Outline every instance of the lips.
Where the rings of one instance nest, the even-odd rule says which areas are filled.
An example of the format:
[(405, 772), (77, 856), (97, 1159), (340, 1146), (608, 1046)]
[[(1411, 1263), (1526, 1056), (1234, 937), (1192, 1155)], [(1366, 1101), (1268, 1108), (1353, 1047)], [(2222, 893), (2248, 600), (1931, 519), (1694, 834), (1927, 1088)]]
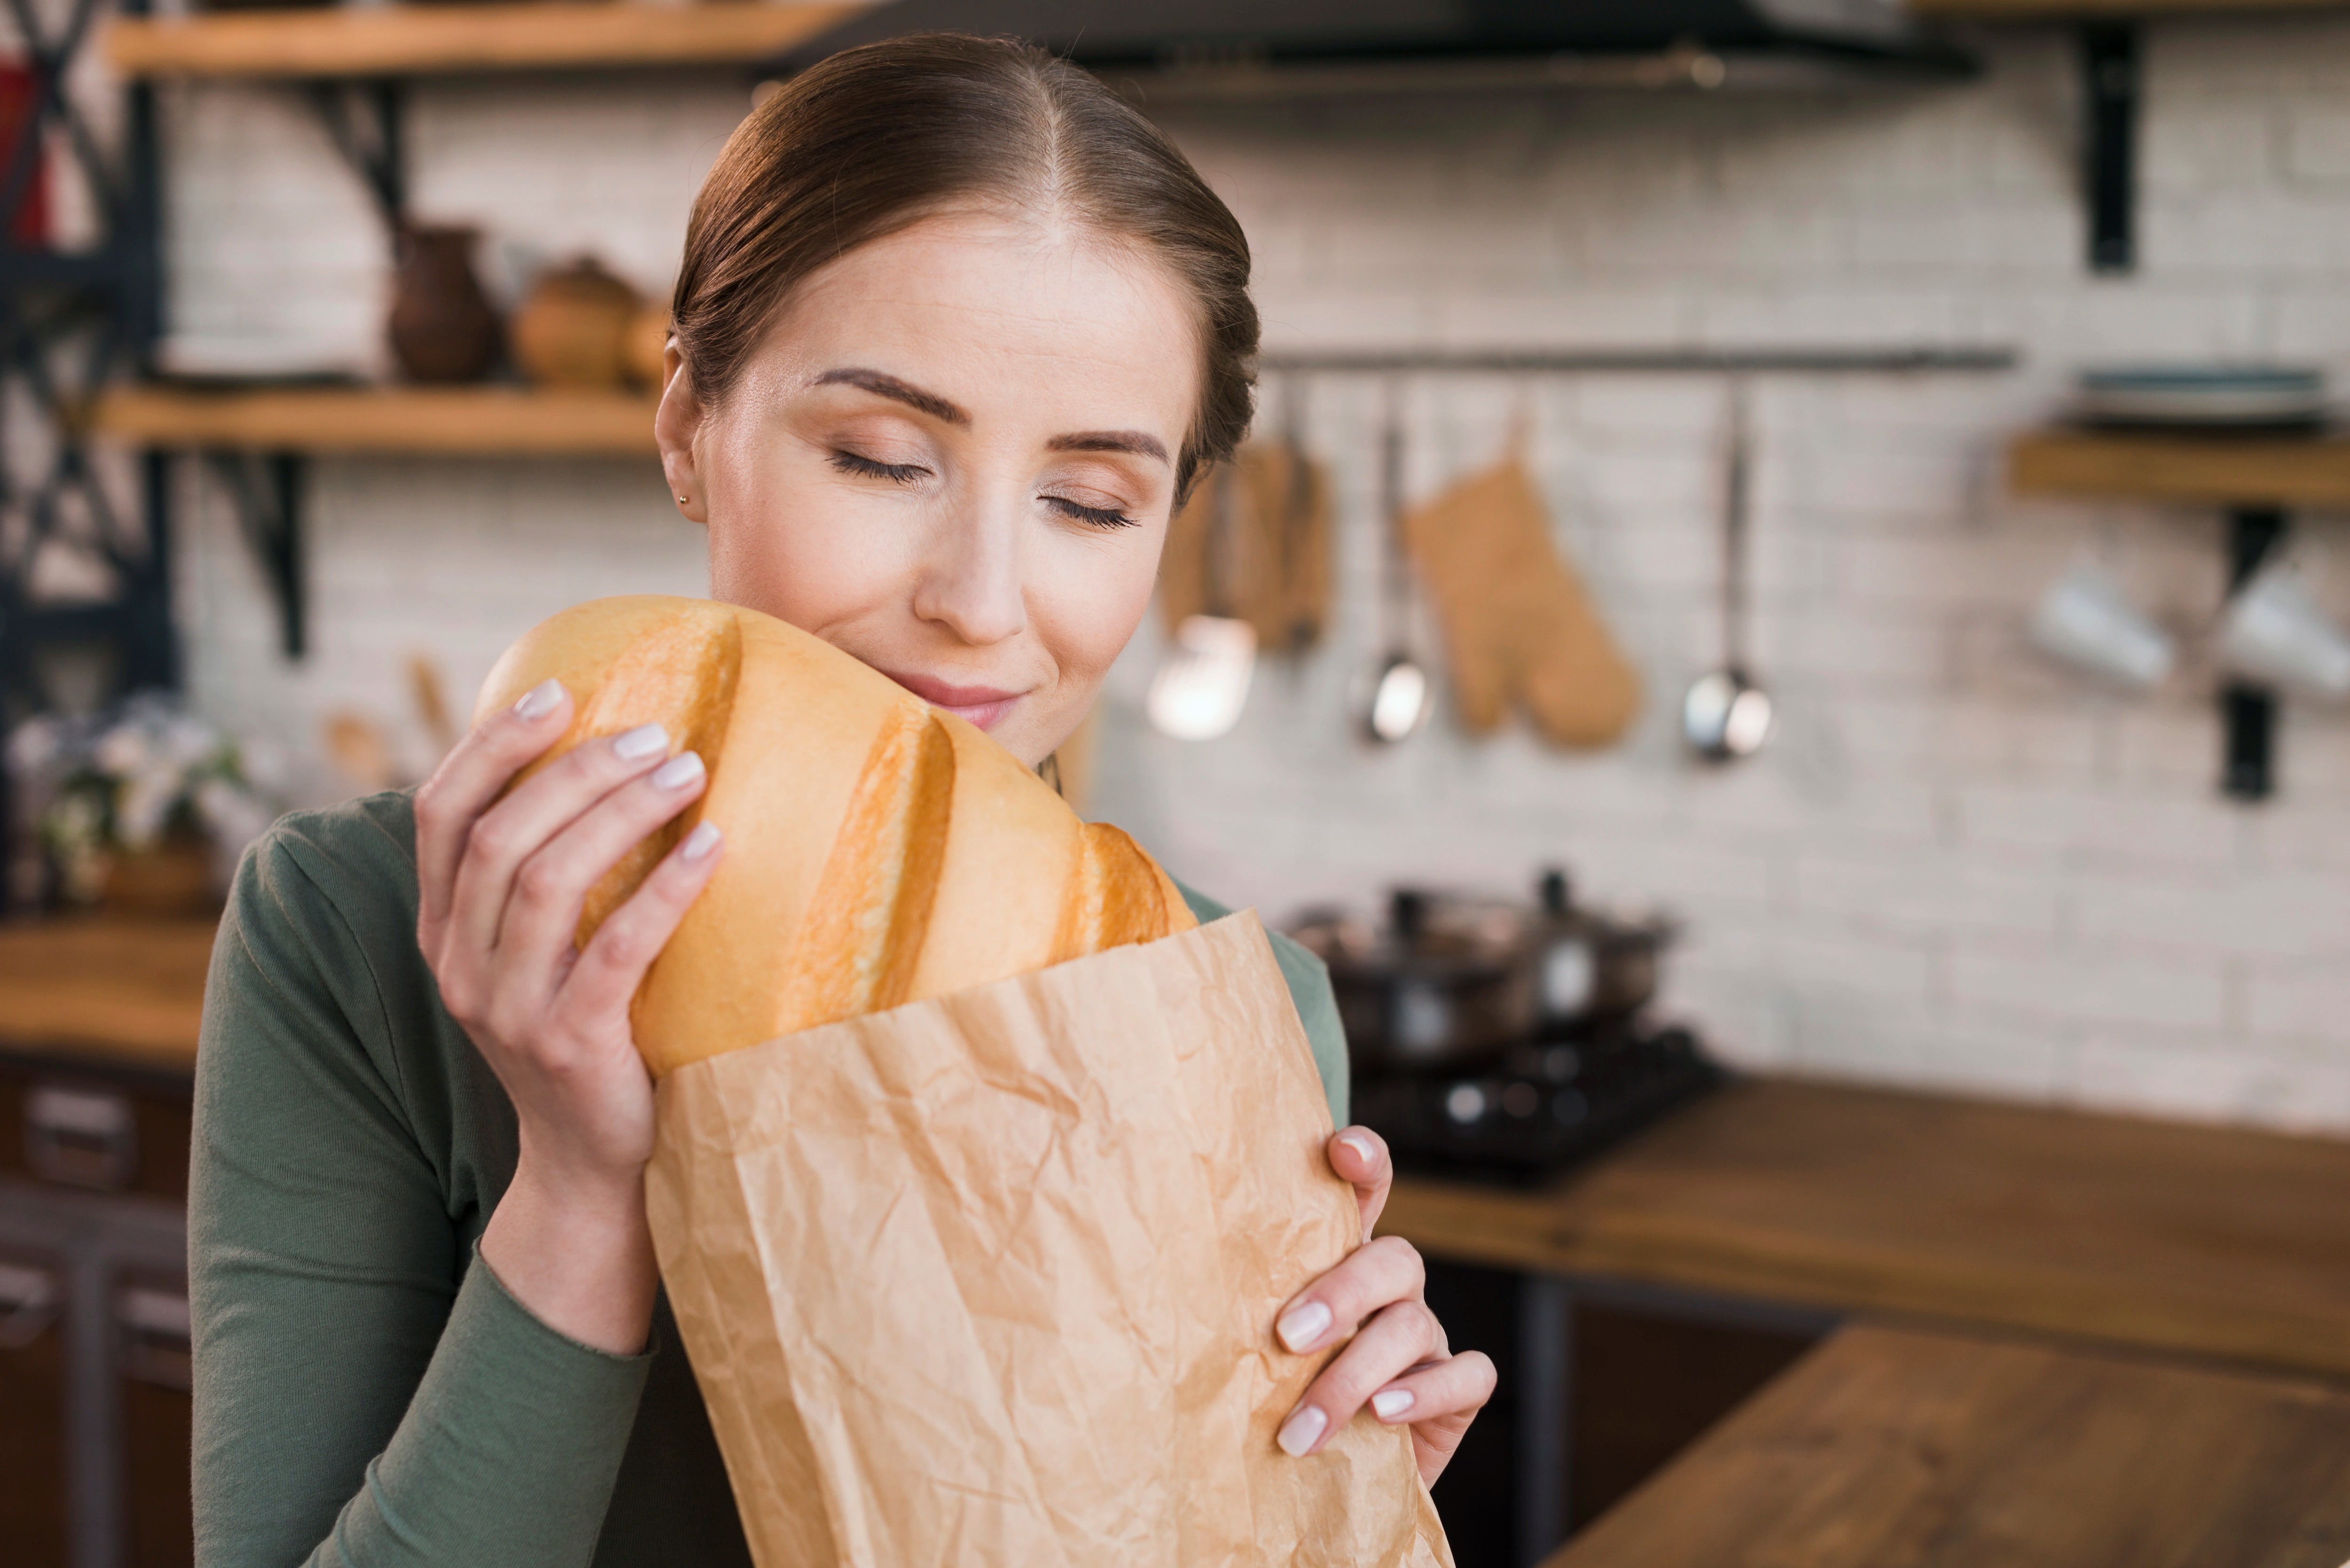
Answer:
[(1025, 693), (980, 686), (961, 687), (930, 677), (884, 670), (891, 680), (936, 708), (951, 712), (985, 732), (1001, 721)]

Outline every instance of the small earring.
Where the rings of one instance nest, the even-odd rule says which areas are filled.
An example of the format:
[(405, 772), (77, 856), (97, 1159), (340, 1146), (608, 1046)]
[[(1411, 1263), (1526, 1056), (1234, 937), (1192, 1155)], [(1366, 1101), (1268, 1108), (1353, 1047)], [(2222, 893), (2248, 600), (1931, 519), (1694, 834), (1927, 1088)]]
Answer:
[(683, 505), (689, 504), (689, 499), (686, 494), (681, 493), (676, 495), (676, 500), (679, 504)]

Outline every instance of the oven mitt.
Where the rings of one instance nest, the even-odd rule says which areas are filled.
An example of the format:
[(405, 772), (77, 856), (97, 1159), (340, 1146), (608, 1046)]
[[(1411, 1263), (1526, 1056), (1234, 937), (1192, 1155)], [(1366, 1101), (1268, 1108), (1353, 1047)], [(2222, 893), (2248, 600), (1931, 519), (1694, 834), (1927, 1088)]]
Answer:
[[(1327, 618), (1331, 571), (1330, 485), (1323, 467), (1284, 441), (1263, 441), (1243, 448), (1230, 470), (1220, 467), (1202, 475), (1186, 505), (1170, 523), (1159, 583), (1161, 614), (1170, 633), (1191, 614), (1220, 614), (1249, 621), (1265, 651), (1301, 651), (1319, 639)], [(1232, 554), (1221, 586), (1209, 581), (1209, 554), (1219, 504), (1232, 508), (1226, 524)]]
[(1513, 456), (1409, 513), (1403, 521), (1407, 543), (1440, 607), (1461, 722), (1474, 735), (1497, 729), (1513, 701), (1523, 706), (1541, 734), (1561, 746), (1596, 749), (1621, 737), (1638, 712), (1642, 694), (1638, 675), (1617, 649), (1577, 576), (1555, 548), (1541, 493), (1523, 462)]

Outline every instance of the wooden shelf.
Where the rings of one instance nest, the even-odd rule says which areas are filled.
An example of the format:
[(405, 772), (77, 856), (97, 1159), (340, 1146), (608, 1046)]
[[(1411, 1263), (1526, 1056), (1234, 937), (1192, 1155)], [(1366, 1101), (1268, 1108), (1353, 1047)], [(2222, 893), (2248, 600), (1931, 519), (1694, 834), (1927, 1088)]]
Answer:
[(2343, 9), (2350, 0), (1908, 0), (1908, 9), (1915, 16), (1930, 18), (2001, 22), (2144, 18), (2162, 16), (2235, 14)]
[(88, 426), (99, 435), (142, 446), (215, 448), (272, 452), (548, 456), (653, 457), (657, 452), (651, 428), (657, 401), (650, 393), (545, 391), (499, 386), (300, 389), (218, 391), (140, 385), (109, 390), (88, 412)]
[(2350, 506), (2350, 440), (2336, 438), (2230, 437), (2050, 431), (2027, 434), (2015, 440), (2009, 452), (2009, 482), (2017, 494), (2178, 502), (2223, 505)]
[(173, 18), (121, 18), (112, 24), (105, 39), (106, 55), (118, 71), (135, 78), (326, 78), (548, 69), (593, 69), (754, 63), (785, 52), (868, 7), (864, 3), (651, 5), (631, 0), (589, 5), (558, 0), (546, 4), (502, 4), (216, 13)]

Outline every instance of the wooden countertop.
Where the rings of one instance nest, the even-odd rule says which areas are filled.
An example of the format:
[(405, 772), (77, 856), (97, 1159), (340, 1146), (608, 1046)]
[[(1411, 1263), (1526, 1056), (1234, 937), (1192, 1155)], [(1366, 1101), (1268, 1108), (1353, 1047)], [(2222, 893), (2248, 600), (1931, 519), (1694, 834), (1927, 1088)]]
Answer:
[(1398, 1184), (1380, 1227), (1450, 1260), (1617, 1279), (1846, 1313), (1898, 1314), (2050, 1334), (2336, 1376), (2350, 1376), (2350, 1143), (1783, 1080), (1739, 1083), (1688, 1108), (1547, 1192), (1519, 1193), (1415, 1180)]
[(182, 1072), (192, 1067), (200, 1025), (203, 987), (215, 926), (212, 921), (132, 921), (94, 918), (0, 927), (0, 1046), (50, 1054), (80, 1054)]
[(2135, 1568), (2334, 1568), (2350, 1555), (2350, 1392), (2095, 1354), (1871, 1327), (1841, 1330), (1544, 1563), (1544, 1568), (2085, 1568), (2124, 1563)]
[[(1416, 1180), (1398, 1184), (1381, 1225), (1440, 1258), (1638, 1282), (1846, 1313), (1902, 1315), (2033, 1332), (2350, 1377), (2350, 1142), (2147, 1121), (1791, 1080), (1733, 1084), (1544, 1192), (1525, 1193)], [(213, 925), (88, 919), (0, 928), (0, 1045), (185, 1071), (192, 1065)]]

